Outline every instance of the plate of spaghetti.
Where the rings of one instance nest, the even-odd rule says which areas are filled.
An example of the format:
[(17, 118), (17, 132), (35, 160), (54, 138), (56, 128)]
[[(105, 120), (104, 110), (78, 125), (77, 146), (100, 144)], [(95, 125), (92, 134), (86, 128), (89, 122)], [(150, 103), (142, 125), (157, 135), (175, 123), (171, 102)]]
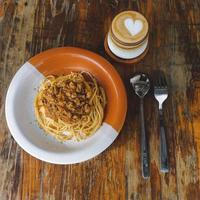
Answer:
[(13, 78), (8, 89), (5, 105), (6, 120), (11, 133), (18, 144), (26, 151), (33, 156), (44, 161), (57, 164), (70, 164), (82, 162), (95, 157), (109, 147), (117, 137), (123, 125), (125, 119), (127, 107), (127, 101), (125, 89), (122, 81), (118, 73), (110, 63), (100, 56), (87, 50), (71, 47), (62, 47), (48, 50), (36, 55), (26, 62), (17, 72)]

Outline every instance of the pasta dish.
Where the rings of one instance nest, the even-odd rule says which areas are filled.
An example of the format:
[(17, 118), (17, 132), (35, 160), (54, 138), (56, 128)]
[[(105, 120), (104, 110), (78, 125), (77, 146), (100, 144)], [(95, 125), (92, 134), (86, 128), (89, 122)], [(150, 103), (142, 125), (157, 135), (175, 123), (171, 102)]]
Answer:
[(102, 123), (104, 115), (104, 111), (106, 103), (106, 97), (104, 89), (99, 85), (94, 77), (90, 73), (84, 72), (72, 72), (67, 75), (57, 76), (51, 75), (45, 78), (45, 80), (40, 84), (39, 90), (35, 98), (34, 106), (36, 118), (41, 128), (43, 128), (47, 133), (52, 135), (60, 141), (71, 140), (69, 139), (81, 140), (86, 138), (91, 135), (95, 133)]

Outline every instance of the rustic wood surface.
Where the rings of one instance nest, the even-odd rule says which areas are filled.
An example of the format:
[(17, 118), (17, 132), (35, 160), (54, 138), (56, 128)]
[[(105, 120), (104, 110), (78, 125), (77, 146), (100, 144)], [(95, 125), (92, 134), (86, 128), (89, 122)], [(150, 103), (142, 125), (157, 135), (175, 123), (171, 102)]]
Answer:
[[(200, 0), (149, 0), (145, 1), (141, 0), (0, 0), (0, 200), (17, 199), (21, 200), (34, 199), (61, 200), (65, 199), (74, 200), (118, 200), (125, 199), (138, 200), (175, 199), (186, 200), (200, 200)], [(112, 62), (124, 80), (128, 96), (128, 111), (124, 127), (116, 141), (104, 152), (95, 158), (80, 164), (62, 166), (49, 164), (38, 160), (29, 155), (18, 146), (12, 137), (6, 125), (4, 110), (6, 91), (13, 76), (23, 63), (32, 56), (44, 50), (59, 46), (75, 46), (85, 48), (100, 54)], [(164, 175), (159, 172), (159, 141), (157, 113), (157, 105), (151, 92), (145, 100), (146, 124), (150, 147), (151, 161), (151, 179), (145, 180), (141, 177), (140, 158), (140, 140), (138, 99), (134, 94), (129, 83), (129, 79), (135, 72), (142, 71), (147, 73), (151, 76), (154, 69), (163, 69), (167, 75), (170, 86), (170, 95), (165, 105), (165, 121), (167, 125), (167, 136), (169, 148), (170, 164), (170, 173)], [(138, 10), (146, 16), (150, 24), (150, 50), (141, 63), (125, 66), (111, 61), (105, 53), (103, 46), (104, 39), (112, 19), (119, 12), (128, 9)]]

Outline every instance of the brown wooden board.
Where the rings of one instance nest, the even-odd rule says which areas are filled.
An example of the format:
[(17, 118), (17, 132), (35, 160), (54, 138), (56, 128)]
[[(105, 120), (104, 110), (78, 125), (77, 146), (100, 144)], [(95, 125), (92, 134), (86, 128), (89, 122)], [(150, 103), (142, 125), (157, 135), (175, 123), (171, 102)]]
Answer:
[[(200, 192), (200, 54), (200, 0), (166, 0), (158, 1), (146, 0), (44, 0), (0, 0), (0, 7), (0, 200), (14, 199), (25, 200), (29, 199), (82, 200), (90, 199), (95, 200), (118, 200), (125, 199), (138, 200), (175, 199), (186, 200), (198, 200)], [(17, 145), (10, 133), (6, 124), (4, 111), (6, 91), (12, 78), (21, 65), (31, 57), (42, 51), (59, 46), (75, 46), (91, 50), (103, 56), (113, 64), (120, 74), (126, 87), (128, 98), (128, 112), (124, 126), (117, 140), (104, 152), (95, 158), (80, 164), (62, 166), (54, 165), (39, 161), (26, 153)], [(170, 174), (161, 174), (159, 170), (159, 140), (157, 112), (157, 104), (153, 96), (152, 92), (145, 97), (145, 111), (146, 127), (150, 146), (151, 164), (151, 179), (145, 180), (141, 177), (140, 158), (139, 99), (135, 96), (128, 79), (136, 72), (141, 71), (151, 75), (154, 69), (161, 69), (167, 74), (170, 85), (170, 95), (164, 107), (165, 122), (167, 126), (167, 136), (170, 160)], [(141, 12), (148, 20), (150, 25), (149, 40), (149, 52), (140, 63), (125, 66), (110, 59), (104, 50), (104, 40), (112, 20), (118, 12), (131, 9)]]

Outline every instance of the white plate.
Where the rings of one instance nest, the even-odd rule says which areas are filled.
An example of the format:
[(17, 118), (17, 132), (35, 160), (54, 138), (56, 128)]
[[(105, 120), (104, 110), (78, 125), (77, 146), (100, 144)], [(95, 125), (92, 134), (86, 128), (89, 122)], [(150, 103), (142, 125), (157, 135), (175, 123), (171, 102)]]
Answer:
[(59, 164), (67, 164), (78, 163), (89, 159), (94, 157), (104, 151), (107, 147), (111, 145), (118, 135), (118, 131), (113, 128), (112, 126), (105, 122), (102, 125), (99, 129), (94, 135), (90, 137), (85, 140), (79, 142), (73, 141), (67, 141), (62, 143), (58, 141), (52, 136), (47, 134), (39, 127), (34, 114), (34, 100), (37, 90), (41, 81), (45, 78), (43, 74), (37, 70), (37, 68), (27, 61), (18, 71), (14, 77), (9, 87), (6, 98), (5, 108), (7, 123), (11, 133), (14, 138), (21, 147), (27, 152), (33, 156), (41, 160), (52, 163)]

